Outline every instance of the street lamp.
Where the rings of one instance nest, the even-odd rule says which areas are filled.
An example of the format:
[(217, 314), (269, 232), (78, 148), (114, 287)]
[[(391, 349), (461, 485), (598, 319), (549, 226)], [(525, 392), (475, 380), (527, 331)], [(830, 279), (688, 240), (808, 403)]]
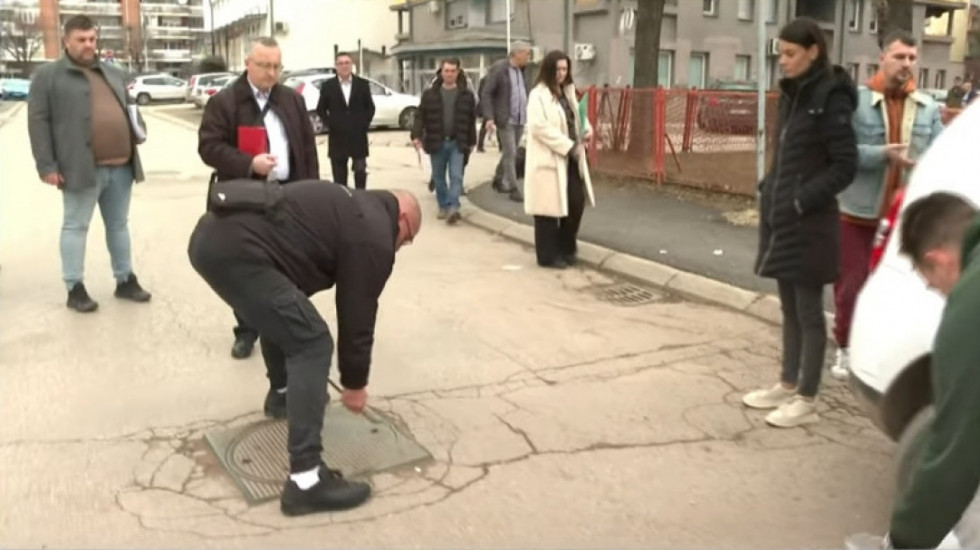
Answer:
[(756, 9), (758, 52), (758, 71), (757, 84), (758, 88), (756, 161), (757, 169), (757, 182), (761, 181), (765, 174), (766, 134), (766, 87), (765, 83), (766, 78), (768, 54), (767, 47), (767, 38), (765, 14), (765, 2), (761, 0), (756, 0), (755, 5)]

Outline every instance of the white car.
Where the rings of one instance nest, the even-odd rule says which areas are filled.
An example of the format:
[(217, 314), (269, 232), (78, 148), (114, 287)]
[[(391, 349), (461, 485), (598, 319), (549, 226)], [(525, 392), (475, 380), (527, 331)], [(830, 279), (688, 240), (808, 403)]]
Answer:
[(231, 76), (237, 77), (236, 73), (226, 72), (213, 72), (211, 73), (204, 73), (192, 75), (188, 81), (185, 90), (185, 99), (192, 102), (205, 92), (203, 91), (210, 86), (217, 80), (221, 80)]
[(128, 95), (140, 105), (146, 105), (153, 101), (184, 101), (186, 82), (180, 79), (164, 74), (158, 75), (144, 75), (136, 77), (127, 85)]
[(206, 84), (196, 86), (195, 94), (191, 100), (194, 104), (196, 108), (203, 108), (212, 96), (222, 89), (234, 83), (238, 79), (238, 75), (229, 75), (216, 78), (208, 79)]
[(919, 160), (902, 197), (898, 197), (889, 214), (882, 222), (875, 245), (875, 255), (880, 254), (880, 260), (857, 297), (850, 337), (851, 389), (872, 420), (891, 440), (897, 441), (898, 487), (903, 488), (909, 481), (917, 454), (922, 448), (922, 436), (931, 424), (933, 417), (930, 365), (932, 346), (945, 303), (944, 297), (928, 287), (906, 256), (900, 254), (901, 212), (913, 201), (939, 190), (958, 194), (980, 206), (980, 179), (972, 166), (980, 136), (980, 105), (973, 105), (954, 119)]
[[(371, 127), (395, 127), (407, 130), (411, 128), (418, 108), (420, 99), (416, 96), (399, 93), (369, 78), (365, 78), (369, 83), (372, 93), (376, 111)], [(320, 88), (325, 81), (336, 76), (327, 74), (316, 74), (291, 77), (285, 80), (284, 85), (291, 87), (304, 98), (310, 119), (316, 134), (320, 134), (326, 131), (319, 116), (316, 112), (316, 107), (319, 100)]]

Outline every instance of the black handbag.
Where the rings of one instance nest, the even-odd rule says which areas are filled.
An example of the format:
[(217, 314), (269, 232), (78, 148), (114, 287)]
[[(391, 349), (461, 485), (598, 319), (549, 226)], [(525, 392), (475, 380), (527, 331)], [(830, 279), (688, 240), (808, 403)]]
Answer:
[(244, 178), (240, 179), (217, 181), (213, 175), (208, 190), (207, 210), (218, 215), (225, 215), (234, 213), (247, 212), (270, 214), (274, 213), (282, 203), (283, 197), (282, 186), (277, 182)]

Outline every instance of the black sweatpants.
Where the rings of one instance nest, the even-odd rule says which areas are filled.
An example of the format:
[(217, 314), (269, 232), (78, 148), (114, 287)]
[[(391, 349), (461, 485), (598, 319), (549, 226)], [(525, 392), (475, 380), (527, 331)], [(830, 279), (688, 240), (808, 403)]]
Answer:
[[(336, 183), (347, 186), (348, 176), (348, 164), (350, 157), (335, 158), (331, 157), (331, 164), (333, 180)], [(353, 166), (355, 189), (365, 189), (367, 177), (366, 166), (366, 158), (353, 158)]]
[(568, 166), (567, 186), (568, 216), (562, 217), (534, 216), (535, 226), (535, 247), (538, 265), (550, 265), (557, 260), (575, 256), (577, 251), (577, 235), (580, 227), (585, 205), (585, 191), (576, 160), (569, 159)]
[(203, 239), (199, 239), (189, 251), (192, 265), (214, 291), (260, 334), (261, 347), (271, 388), (287, 387), (288, 446), (291, 472), (309, 471), (320, 465), (322, 448), (321, 433), (327, 399), (328, 372), (333, 353), (334, 343), (327, 325), (306, 295), (293, 283), (270, 264), (260, 261), (230, 260)]
[(782, 382), (798, 387), (798, 394), (805, 397), (815, 397), (818, 391), (821, 379), (827, 342), (826, 323), (823, 307), (823, 286), (802, 285), (782, 280), (777, 282), (783, 316), (783, 343)]

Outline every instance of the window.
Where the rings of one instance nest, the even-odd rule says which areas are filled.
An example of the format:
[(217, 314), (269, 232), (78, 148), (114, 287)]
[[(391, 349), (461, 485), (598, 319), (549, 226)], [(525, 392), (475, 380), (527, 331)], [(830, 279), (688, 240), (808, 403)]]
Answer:
[(918, 82), (917, 84), (919, 88), (929, 88), (929, 70), (926, 68), (921, 68), (919, 72)]
[(858, 63), (847, 63), (847, 69), (849, 74), (852, 80), (856, 82), (859, 78), (859, 67), (860, 67)]
[(688, 86), (701, 89), (705, 89), (708, 71), (708, 53), (692, 53), (689, 59), (688, 76)]
[(733, 74), (735, 80), (746, 81), (750, 80), (751, 68), (751, 56), (747, 55), (736, 55), (735, 61), (734, 76)]
[(850, 31), (860, 32), (862, 28), (862, 17), (864, 6), (864, 0), (848, 0), (847, 7), (848, 11), (847, 15), (848, 19), (848, 27)]
[(385, 91), (384, 87), (377, 83), (372, 81), (368, 81), (372, 96), (386, 95), (386, 91)]
[(673, 85), (673, 67), (674, 51), (662, 51), (659, 53), (658, 66), (658, 86), (669, 87)]
[(447, 29), (462, 29), (468, 27), (467, 20), (468, 10), (469, 6), (468, 2), (458, 1), (451, 1), (446, 4), (446, 23)]
[(877, 12), (873, 11), (872, 17), (869, 26), (869, 30), (872, 34), (876, 34), (878, 31), (878, 23)]
[[(489, 23), (495, 23), (506, 22), (508, 18), (507, 9), (507, 0), (489, 0)], [(510, 2), (511, 11), (510, 16), (512, 19), (514, 11), (514, 1)]]
[(935, 89), (945, 89), (946, 71), (944, 70), (937, 70), (935, 78)]
[(703, 0), (703, 15), (716, 16), (717, 14), (717, 0)]
[(752, 20), (755, 12), (755, 0), (738, 0), (738, 18), (741, 20)]
[(879, 65), (871, 63), (867, 65), (866, 72), (866, 78), (872, 78), (879, 71)]

